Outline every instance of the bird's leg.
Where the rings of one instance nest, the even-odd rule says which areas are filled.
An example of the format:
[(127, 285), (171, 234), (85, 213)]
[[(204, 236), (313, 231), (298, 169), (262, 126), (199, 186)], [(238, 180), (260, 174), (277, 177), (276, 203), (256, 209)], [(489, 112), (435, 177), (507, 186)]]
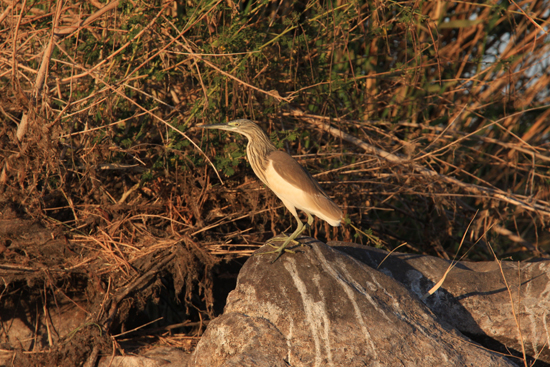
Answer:
[(308, 223), (307, 221), (308, 226), (312, 227), (310, 226), (312, 225), (314, 220), (313, 216), (309, 213), (305, 213), (308, 215)]
[[(283, 233), (281, 234), (285, 237), (281, 238), (273, 238), (268, 241), (269, 242), (283, 242), (283, 246), (276, 246), (269, 243), (268, 244), (272, 247), (278, 250), (282, 247), (284, 248), (286, 246), (291, 242), (298, 244), (300, 243), (294, 239), (301, 234), (305, 228), (304, 224), (297, 218), (298, 225), (296, 230), (289, 236)], [(265, 252), (268, 253), (274, 253), (279, 251), (274, 251), (272, 252)], [(289, 250), (285, 250), (290, 252), (292, 252)]]
[(308, 226), (309, 234), (311, 237), (311, 232), (310, 232), (312, 227), (311, 227), (313, 223), (314, 219), (312, 215), (310, 213), (306, 212), (306, 213), (308, 217), (307, 226)]
[[(265, 252), (261, 254), (268, 254), (275, 253), (277, 254), (276, 258), (271, 262), (273, 263), (285, 252), (289, 252), (293, 253), (294, 252), (285, 248), (290, 242), (299, 243), (296, 239), (306, 228), (297, 215), (295, 215), (298, 224), (297, 228), (291, 236), (285, 238), (283, 243), (280, 247), (276, 247), (270, 244), (272, 247), (277, 248), (273, 251)], [(284, 240), (282, 239), (271, 239), (271, 241), (276, 240)], [(308, 225), (311, 223), (308, 217)]]
[[(281, 234), (285, 237), (283, 238), (273, 238), (269, 240), (274, 242), (279, 241), (288, 241), (287, 246), (291, 241), (297, 244), (301, 244), (295, 239), (301, 235), (306, 228), (311, 229), (314, 219), (312, 215), (306, 212), (308, 217), (307, 224), (307, 228), (296, 215), (296, 218), (298, 223), (298, 227), (294, 233), (290, 236), (288, 236), (284, 233)], [(277, 249), (281, 248), (268, 243), (272, 247)], [(287, 252), (294, 252), (289, 250), (284, 250)], [(271, 253), (273, 252), (268, 252)]]

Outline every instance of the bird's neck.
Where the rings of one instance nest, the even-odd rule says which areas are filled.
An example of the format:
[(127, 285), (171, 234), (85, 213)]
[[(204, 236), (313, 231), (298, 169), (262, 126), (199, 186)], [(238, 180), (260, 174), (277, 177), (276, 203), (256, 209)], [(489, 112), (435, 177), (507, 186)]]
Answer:
[(260, 157), (265, 157), (270, 153), (277, 150), (277, 148), (268, 140), (266, 143), (265, 141), (260, 144), (256, 144), (252, 142), (249, 139), (247, 146), (247, 154), (249, 158), (252, 155)]
[(267, 140), (260, 143), (256, 143), (249, 141), (247, 147), (247, 154), (248, 160), (253, 170), (258, 177), (267, 185), (267, 179), (264, 174), (266, 170), (269, 163), (268, 159), (268, 155), (272, 152), (277, 150), (275, 146), (268, 140), (266, 135)]

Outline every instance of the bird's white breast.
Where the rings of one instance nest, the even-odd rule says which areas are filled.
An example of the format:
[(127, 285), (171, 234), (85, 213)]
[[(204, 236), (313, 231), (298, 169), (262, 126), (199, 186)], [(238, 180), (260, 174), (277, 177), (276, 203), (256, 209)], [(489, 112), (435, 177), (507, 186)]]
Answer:
[(309, 197), (303, 190), (294, 186), (288, 182), (283, 179), (274, 169), (271, 161), (269, 161), (265, 174), (269, 188), (282, 200), (293, 204), (297, 208), (302, 210), (307, 209)]
[(294, 212), (293, 207), (294, 208), (308, 212), (326, 221), (333, 226), (337, 226), (340, 222), (340, 218), (332, 218), (323, 213), (319, 205), (319, 199), (299, 188), (291, 184), (285, 180), (277, 173), (270, 160), (265, 173), (265, 179), (266, 177), (268, 187), (280, 198), (288, 209), (292, 212)]

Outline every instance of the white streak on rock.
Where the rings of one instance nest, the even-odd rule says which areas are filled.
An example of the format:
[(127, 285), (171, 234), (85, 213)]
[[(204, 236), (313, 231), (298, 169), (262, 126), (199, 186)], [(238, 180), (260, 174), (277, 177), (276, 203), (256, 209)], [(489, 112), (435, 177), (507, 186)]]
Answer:
[[(320, 366), (322, 362), (321, 348), (320, 333), (319, 329), (322, 327), (319, 315), (321, 307), (316, 307), (312, 297), (307, 291), (307, 288), (305, 284), (299, 276), (294, 259), (290, 258), (285, 261), (284, 266), (291, 276), (295, 285), (301, 296), (303, 302), (304, 312), (306, 316), (306, 319), (310, 327), (312, 338), (313, 336), (315, 351), (315, 366)], [(333, 365), (332, 361), (329, 361), (330, 365)], [(324, 342), (328, 345), (328, 341)]]
[(322, 316), (323, 335), (323, 339), (326, 344), (327, 357), (330, 365), (333, 365), (332, 350), (332, 344), (330, 340), (330, 318), (327, 311), (326, 306), (326, 302), (323, 290), (320, 284), (319, 279), (318, 273), (312, 280), (316, 284), (319, 294), (323, 301), (315, 303), (315, 306), (322, 307), (322, 312), (319, 312), (320, 316)]
[(372, 339), (355, 298), (354, 289), (360, 292), (359, 290), (352, 286), (345, 280), (342, 277), (328, 262), (320, 250), (317, 246), (312, 246), (324, 270), (334, 278), (342, 287), (349, 299), (354, 308), (355, 316), (359, 324), (367, 342), (370, 347), (374, 360), (378, 360), (377, 349), (372, 340)]

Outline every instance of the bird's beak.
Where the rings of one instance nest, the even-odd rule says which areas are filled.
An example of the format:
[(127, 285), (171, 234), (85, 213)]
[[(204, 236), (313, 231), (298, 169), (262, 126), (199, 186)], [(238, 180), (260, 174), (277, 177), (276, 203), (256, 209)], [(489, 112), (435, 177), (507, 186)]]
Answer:
[(208, 124), (204, 124), (202, 125), (198, 125), (196, 126), (205, 129), (212, 129), (229, 130), (229, 131), (234, 129), (234, 127), (230, 125), (226, 124), (214, 124), (206, 125)]

